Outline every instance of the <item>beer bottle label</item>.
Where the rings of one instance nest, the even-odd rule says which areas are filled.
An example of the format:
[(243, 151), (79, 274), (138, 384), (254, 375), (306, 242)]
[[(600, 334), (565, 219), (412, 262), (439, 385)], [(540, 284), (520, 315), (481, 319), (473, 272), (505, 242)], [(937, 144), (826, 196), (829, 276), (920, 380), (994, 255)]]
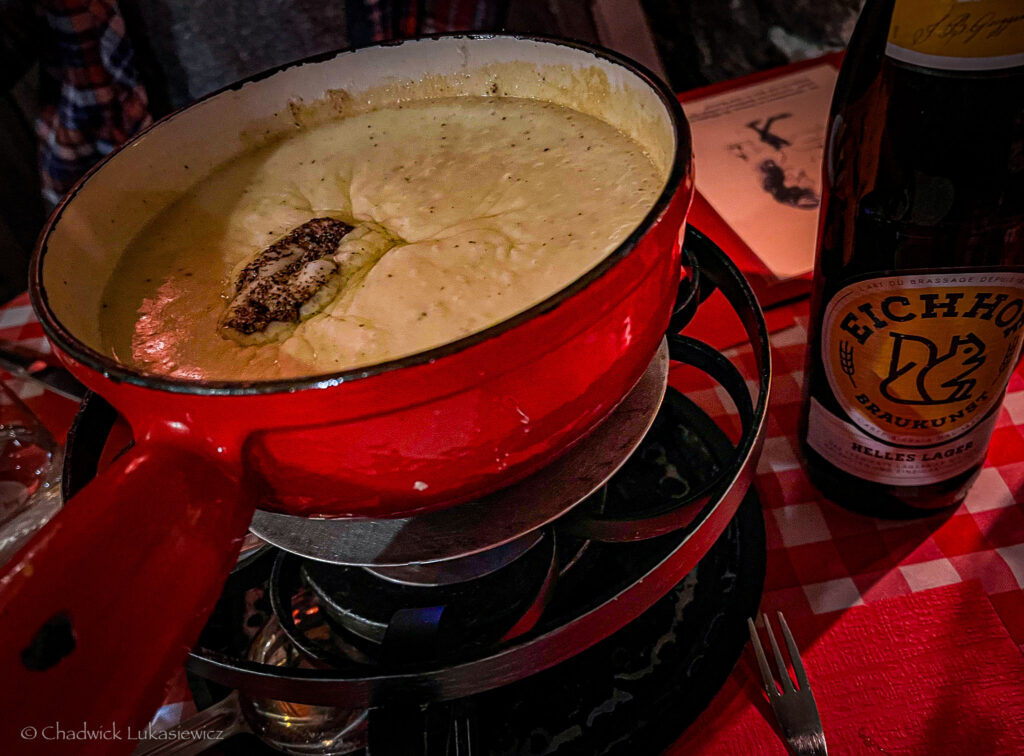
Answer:
[(952, 478), (983, 461), (1005, 389), (1019, 356), (1024, 326), (1024, 274), (1006, 271), (968, 271), (940, 273), (926, 272), (865, 279), (846, 285), (828, 302), (822, 327), (822, 359), (828, 384), (845, 417), (838, 417), (812, 398), (808, 426), (808, 444), (835, 466), (859, 477), (887, 485), (924, 485)]
[(890, 28), (886, 53), (890, 58), (928, 68), (951, 70), (991, 70), (1024, 65), (1024, 2), (1020, 0), (896, 0)]

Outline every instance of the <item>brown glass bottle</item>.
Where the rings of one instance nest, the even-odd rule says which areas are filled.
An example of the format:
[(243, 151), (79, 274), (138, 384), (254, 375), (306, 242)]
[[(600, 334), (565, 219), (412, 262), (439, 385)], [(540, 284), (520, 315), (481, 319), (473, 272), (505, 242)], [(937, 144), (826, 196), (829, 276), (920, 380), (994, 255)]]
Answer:
[[(1008, 376), (1019, 355), (1024, 323), (1014, 318), (1024, 287), (1024, 59), (1024, 1), (1019, 3), (1021, 20), (994, 16), (980, 3), (951, 3), (945, 0), (868, 0), (855, 30), (837, 82), (827, 134), (822, 203), (800, 431), (802, 452), (811, 480), (828, 498), (850, 509), (881, 517), (912, 517), (960, 503), (979, 471)], [(1002, 30), (982, 25), (994, 19), (1005, 21)]]

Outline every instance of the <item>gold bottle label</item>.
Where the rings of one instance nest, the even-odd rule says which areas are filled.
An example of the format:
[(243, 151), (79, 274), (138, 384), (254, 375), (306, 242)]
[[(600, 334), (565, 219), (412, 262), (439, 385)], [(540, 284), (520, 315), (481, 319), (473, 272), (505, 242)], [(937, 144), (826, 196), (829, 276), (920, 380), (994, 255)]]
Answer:
[(1024, 274), (1005, 271), (970, 271), (953, 273), (922, 273), (866, 279), (846, 286), (833, 297), (825, 311), (822, 333), (822, 357), (829, 387), (847, 418), (837, 418), (816, 402), (811, 409), (808, 443), (836, 466), (862, 478), (895, 485), (921, 485), (948, 479), (982, 462), (1005, 389), (1018, 358), (1024, 329)]
[(1024, 0), (896, 0), (890, 28), (886, 53), (890, 58), (925, 67), (949, 70), (992, 70), (1024, 65)]

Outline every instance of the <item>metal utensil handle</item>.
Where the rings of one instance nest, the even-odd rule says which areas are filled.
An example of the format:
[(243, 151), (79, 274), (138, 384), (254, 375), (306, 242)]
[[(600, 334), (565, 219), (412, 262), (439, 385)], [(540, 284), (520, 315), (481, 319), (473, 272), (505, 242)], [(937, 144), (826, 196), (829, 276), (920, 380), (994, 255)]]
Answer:
[(167, 739), (143, 741), (131, 756), (192, 756), (203, 753), (215, 743), (241, 733), (253, 733), (240, 710), (238, 691), (233, 691), (230, 695), (212, 706), (199, 712), (178, 725), (166, 731)]
[(38, 382), (62, 396), (80, 402), (87, 392), (86, 388), (65, 369), (53, 355), (35, 351), (5, 340), (0, 340), (0, 367), (19, 378)]
[(789, 744), (797, 756), (828, 756), (828, 752), (824, 734), (813, 734), (796, 742), (790, 742)]

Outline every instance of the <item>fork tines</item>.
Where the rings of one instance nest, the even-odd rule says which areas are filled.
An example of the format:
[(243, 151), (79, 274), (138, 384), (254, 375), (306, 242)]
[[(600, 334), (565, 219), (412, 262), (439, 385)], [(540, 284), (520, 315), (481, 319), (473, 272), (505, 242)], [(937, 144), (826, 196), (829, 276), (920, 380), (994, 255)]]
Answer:
[(748, 627), (752, 644), (767, 694), (781, 730), (792, 752), (801, 755), (827, 755), (822, 725), (799, 651), (782, 613), (778, 611), (777, 616), (781, 627), (796, 678), (797, 688), (788, 671), (786, 662), (777, 642), (768, 617), (763, 615), (766, 633), (772, 649), (779, 680), (774, 678), (752, 619), (748, 619)]
[[(753, 620), (748, 618), (748, 628), (766, 691), (770, 698), (779, 694), (769, 666)], [(809, 685), (804, 667), (799, 652), (789, 628), (781, 612), (776, 612), (780, 624), (800, 690), (809, 690)], [(767, 616), (762, 615), (767, 636), (771, 645), (779, 677), (779, 682), (784, 691), (792, 692), (796, 691)]]

